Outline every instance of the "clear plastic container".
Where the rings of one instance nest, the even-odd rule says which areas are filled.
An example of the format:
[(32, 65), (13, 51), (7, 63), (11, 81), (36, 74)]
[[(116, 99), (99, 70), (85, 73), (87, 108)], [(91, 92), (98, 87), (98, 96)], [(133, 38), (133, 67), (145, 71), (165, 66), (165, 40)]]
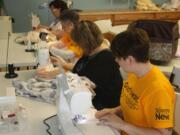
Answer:
[(25, 108), (24, 108), (21, 106), (17, 106), (16, 103), (16, 97), (14, 96), (3, 96), (5, 97), (0, 97), (0, 134), (5, 132), (9, 132), (21, 130), (25, 130), (27, 127), (27, 114)]

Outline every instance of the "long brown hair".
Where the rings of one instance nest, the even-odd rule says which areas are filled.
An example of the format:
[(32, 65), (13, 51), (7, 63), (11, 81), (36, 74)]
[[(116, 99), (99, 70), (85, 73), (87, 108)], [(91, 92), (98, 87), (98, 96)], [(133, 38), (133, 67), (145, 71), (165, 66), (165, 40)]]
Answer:
[(78, 25), (76, 25), (71, 34), (72, 39), (78, 44), (80, 48), (82, 48), (84, 55), (88, 55), (95, 49), (101, 45), (103, 41), (103, 36), (100, 30), (96, 24), (90, 21), (80, 21)]

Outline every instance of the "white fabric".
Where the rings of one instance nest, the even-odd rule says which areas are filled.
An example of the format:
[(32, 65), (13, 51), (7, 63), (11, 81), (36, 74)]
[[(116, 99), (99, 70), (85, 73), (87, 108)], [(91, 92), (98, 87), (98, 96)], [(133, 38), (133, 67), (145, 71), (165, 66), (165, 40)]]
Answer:
[(91, 92), (92, 90), (93, 97), (95, 94), (93, 90), (96, 86), (93, 82), (86, 77), (82, 76), (77, 76), (79, 75), (69, 72), (66, 73), (68, 84), (70, 89), (75, 89), (81, 87), (87, 87)]
[(59, 49), (55, 47), (51, 47), (50, 50), (51, 53), (55, 56), (59, 56), (63, 58), (65, 60), (70, 60), (74, 58), (75, 56), (74, 52), (70, 50), (69, 50), (66, 48)]
[(36, 28), (40, 25), (40, 21), (39, 17), (35, 14), (32, 13), (32, 29), (33, 27)]
[(52, 31), (62, 30), (62, 26), (60, 21), (58, 20), (53, 21), (50, 25), (50, 29), (51, 27)]

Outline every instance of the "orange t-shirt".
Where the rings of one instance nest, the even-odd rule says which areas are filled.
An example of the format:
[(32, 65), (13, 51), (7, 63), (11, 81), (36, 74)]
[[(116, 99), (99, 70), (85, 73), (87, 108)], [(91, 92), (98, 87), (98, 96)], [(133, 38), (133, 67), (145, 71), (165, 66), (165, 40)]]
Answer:
[(159, 69), (155, 66), (153, 66), (153, 68), (144, 76), (139, 78), (134, 74), (129, 74), (127, 79), (124, 83), (121, 96), (121, 101), (120, 101), (123, 112), (124, 118), (125, 121), (131, 124), (142, 127), (147, 128), (166, 128), (173, 127), (174, 119), (174, 114), (175, 94), (173, 88), (168, 80)]
[(71, 38), (69, 34), (65, 34), (61, 39), (61, 40), (66, 46), (69, 50), (73, 51), (76, 57), (80, 58), (82, 55), (82, 49), (76, 45), (72, 39)]

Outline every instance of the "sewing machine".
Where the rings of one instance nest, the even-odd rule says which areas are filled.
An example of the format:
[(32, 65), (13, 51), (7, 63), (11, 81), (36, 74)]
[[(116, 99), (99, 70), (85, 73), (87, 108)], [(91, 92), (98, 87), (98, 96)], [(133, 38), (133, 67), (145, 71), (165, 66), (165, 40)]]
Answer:
[(37, 58), (38, 64), (38, 68), (45, 69), (47, 71), (51, 71), (56, 69), (58, 68), (54, 68), (52, 63), (51, 63), (49, 51), (49, 48), (46, 42), (47, 41), (41, 41), (41, 43), (40, 41), (38, 45)]
[[(106, 126), (98, 126), (97, 123), (99, 122), (94, 116), (94, 115), (96, 111), (92, 106), (92, 95), (91, 91), (86, 88), (88, 87), (71, 88), (69, 87), (66, 75), (65, 74), (61, 74), (57, 76), (58, 83), (59, 97), (59, 99), (57, 104), (58, 110), (58, 115), (59, 127), (63, 135), (92, 135), (96, 134), (101, 135), (119, 135), (119, 132)], [(78, 79), (77, 82), (79, 81)]]

